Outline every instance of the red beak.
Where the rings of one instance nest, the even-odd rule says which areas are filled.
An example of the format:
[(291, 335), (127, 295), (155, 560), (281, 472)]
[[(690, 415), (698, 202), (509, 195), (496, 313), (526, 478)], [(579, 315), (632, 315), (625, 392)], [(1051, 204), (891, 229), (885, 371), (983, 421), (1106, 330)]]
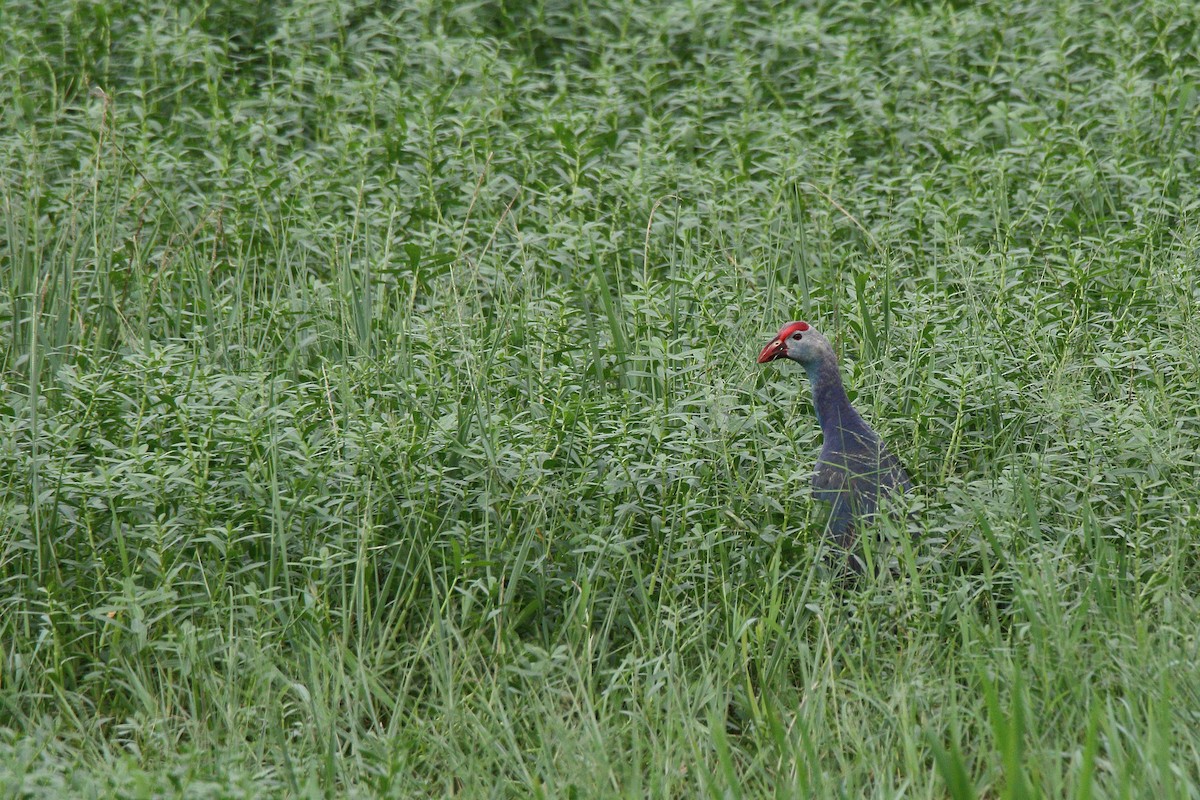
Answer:
[(766, 363), (784, 356), (786, 349), (785, 343), (781, 340), (777, 338), (767, 344), (762, 350), (758, 356), (757, 361), (758, 364)]

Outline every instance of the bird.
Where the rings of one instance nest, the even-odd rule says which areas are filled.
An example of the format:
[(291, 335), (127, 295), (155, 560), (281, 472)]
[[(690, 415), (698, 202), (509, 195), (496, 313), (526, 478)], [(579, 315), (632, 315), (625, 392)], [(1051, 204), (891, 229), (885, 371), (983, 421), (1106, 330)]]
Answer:
[(815, 468), (812, 483), (814, 497), (831, 505), (827, 533), (848, 556), (849, 566), (857, 573), (863, 571), (863, 564), (854, 551), (858, 527), (874, 516), (883, 498), (912, 491), (912, 483), (903, 466), (887, 447), (879, 435), (850, 404), (839, 370), (836, 354), (828, 339), (805, 321), (792, 321), (783, 326), (775, 337), (761, 349), (757, 362), (761, 365), (784, 357), (796, 362), (805, 368), (812, 391), (817, 420), (822, 432), (823, 443)]

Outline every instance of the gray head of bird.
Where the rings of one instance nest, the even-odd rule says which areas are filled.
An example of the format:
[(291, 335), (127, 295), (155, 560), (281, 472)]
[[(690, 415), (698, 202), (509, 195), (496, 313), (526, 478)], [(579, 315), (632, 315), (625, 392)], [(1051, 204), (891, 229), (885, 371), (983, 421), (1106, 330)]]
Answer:
[(786, 357), (809, 369), (821, 364), (836, 364), (836, 358), (832, 345), (821, 333), (804, 321), (793, 321), (784, 325), (776, 336), (761, 351), (757, 359), (760, 364)]

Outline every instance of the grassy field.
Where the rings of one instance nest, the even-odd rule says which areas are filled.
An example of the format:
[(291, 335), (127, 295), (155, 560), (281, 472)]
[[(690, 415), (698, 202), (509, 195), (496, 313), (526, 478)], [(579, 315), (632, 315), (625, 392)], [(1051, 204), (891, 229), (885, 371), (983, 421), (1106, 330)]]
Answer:
[[(0, 708), (0, 796), (71, 796), (1189, 798), (1200, 797), (1200, 13), (1192, 2), (836, 3), (493, 1), (470, 3), (5, 0), (0, 15)], [(898, 452), (919, 487), (912, 521), (875, 532), (882, 576), (846, 586), (822, 566), (818, 509), (807, 486), (820, 440), (802, 371), (753, 361), (783, 321), (809, 319), (838, 343), (852, 398)]]

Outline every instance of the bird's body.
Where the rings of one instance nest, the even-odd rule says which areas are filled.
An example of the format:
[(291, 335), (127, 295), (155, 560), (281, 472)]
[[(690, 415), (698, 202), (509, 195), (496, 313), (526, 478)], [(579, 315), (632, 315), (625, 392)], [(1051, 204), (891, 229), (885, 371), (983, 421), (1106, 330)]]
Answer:
[[(823, 445), (814, 471), (813, 492), (816, 498), (831, 504), (829, 534), (839, 546), (849, 551), (854, 548), (857, 526), (875, 514), (883, 497), (912, 490), (911, 483), (903, 467), (877, 434), (850, 404), (838, 369), (836, 355), (827, 339), (805, 322), (793, 322), (784, 326), (776, 337), (764, 347), (758, 358), (759, 364), (786, 357), (804, 366), (811, 385), (817, 418), (823, 434)], [(852, 558), (852, 565), (858, 566), (857, 559)]]

